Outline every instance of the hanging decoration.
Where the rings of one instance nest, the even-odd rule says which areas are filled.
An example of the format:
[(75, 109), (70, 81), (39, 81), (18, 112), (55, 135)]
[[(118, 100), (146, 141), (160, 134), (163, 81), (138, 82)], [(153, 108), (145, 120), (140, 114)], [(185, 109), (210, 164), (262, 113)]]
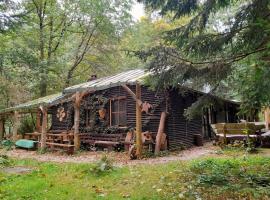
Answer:
[(66, 113), (64, 107), (63, 108), (62, 106), (58, 108), (57, 111), (57, 117), (60, 122), (62, 122), (66, 116)]

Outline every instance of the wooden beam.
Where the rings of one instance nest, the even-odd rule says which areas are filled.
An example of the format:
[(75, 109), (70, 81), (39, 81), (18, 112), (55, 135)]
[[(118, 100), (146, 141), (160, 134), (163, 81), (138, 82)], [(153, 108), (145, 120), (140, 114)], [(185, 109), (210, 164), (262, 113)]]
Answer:
[(38, 111), (36, 113), (36, 130), (37, 132), (41, 132), (41, 113), (39, 108)]
[(74, 109), (74, 150), (76, 151), (80, 149), (80, 142), (79, 133), (80, 117), (80, 103), (83, 96), (81, 96), (79, 92), (76, 92), (75, 96)]
[(41, 135), (41, 149), (45, 149), (46, 147), (47, 131), (47, 108), (43, 106), (40, 107), (42, 114), (42, 120)]
[(19, 114), (18, 111), (14, 111), (13, 120), (13, 139), (15, 142), (18, 138), (17, 134), (18, 135), (19, 117), (18, 119)]
[[(135, 93), (126, 85), (122, 85), (123, 88), (125, 89), (127, 93), (131, 95), (131, 96), (135, 101), (138, 105), (140, 107), (141, 107), (143, 103), (142, 103), (141, 99), (137, 97), (137, 94), (133, 94)], [(137, 90), (137, 85), (138, 85), (140, 84), (136, 84), (136, 92)], [(141, 89), (140, 90), (141, 92)]]
[(141, 87), (137, 82), (136, 87), (136, 105), (136, 155), (139, 160), (142, 156), (142, 120), (141, 107), (137, 100), (139, 100), (140, 102), (141, 96)]
[(161, 146), (162, 138), (163, 133), (164, 135), (165, 128), (166, 116), (167, 116), (166, 112), (162, 112), (161, 114), (159, 126), (157, 135), (156, 136), (155, 152), (156, 155), (159, 154)]

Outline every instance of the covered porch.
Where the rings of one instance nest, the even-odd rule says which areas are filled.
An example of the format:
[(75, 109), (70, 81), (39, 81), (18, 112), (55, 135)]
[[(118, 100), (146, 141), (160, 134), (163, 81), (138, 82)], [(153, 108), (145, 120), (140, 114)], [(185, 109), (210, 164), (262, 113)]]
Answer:
[[(58, 144), (60, 146), (70, 148), (74, 148), (73, 139), (73, 135), (72, 131), (61, 130), (59, 131), (51, 130), (51, 115), (52, 111), (51, 108), (53, 105), (61, 103), (69, 100), (70, 95), (64, 95), (61, 93), (59, 93), (36, 99), (10, 108), (8, 108), (0, 111), (0, 142), (7, 141), (7, 140), (11, 141), (20, 147), (31, 148), (36, 149), (34, 148), (44, 149), (48, 146)], [(26, 121), (28, 123), (25, 126)]]

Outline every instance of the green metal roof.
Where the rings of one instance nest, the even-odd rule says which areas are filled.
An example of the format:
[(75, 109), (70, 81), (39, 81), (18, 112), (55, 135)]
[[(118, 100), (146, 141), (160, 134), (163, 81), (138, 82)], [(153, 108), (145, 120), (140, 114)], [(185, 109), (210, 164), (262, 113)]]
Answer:
[(63, 93), (73, 93), (77, 91), (94, 90), (92, 91), (102, 90), (113, 87), (122, 85), (123, 84), (130, 84), (128, 85), (134, 84), (137, 82), (141, 82), (149, 73), (142, 69), (134, 69), (136, 70), (131, 70), (114, 75), (101, 78), (90, 81), (80, 84), (69, 87), (64, 89)]
[(8, 108), (1, 110), (0, 109), (0, 114), (10, 112), (17, 110), (22, 110), (33, 109), (39, 107), (41, 105), (50, 105), (58, 101), (59, 100), (63, 99), (66, 96), (61, 93), (56, 93), (58, 94), (54, 94), (43, 97), (30, 101), (29, 101), (25, 103), (20, 104), (13, 107)]
[[(122, 85), (127, 84), (131, 85), (137, 82), (142, 82), (144, 78), (152, 73), (146, 71), (142, 69), (134, 69), (136, 70), (131, 70), (114, 75), (101, 78), (76, 85), (63, 89), (63, 93), (59, 93), (47, 96), (40, 98), (12, 107), (0, 110), (0, 114), (11, 112), (17, 110), (28, 110), (37, 108), (41, 105), (46, 105), (48, 106), (57, 104), (66, 101), (71, 100), (67, 97), (69, 97), (74, 93), (78, 91), (87, 91), (91, 90), (94, 91), (107, 89), (113, 87)], [(193, 89), (189, 86), (180, 86), (192, 90), (206, 94), (209, 92), (209, 88), (205, 87), (199, 90), (197, 89)], [(239, 103), (232, 100), (222, 99), (228, 101), (235, 103)]]

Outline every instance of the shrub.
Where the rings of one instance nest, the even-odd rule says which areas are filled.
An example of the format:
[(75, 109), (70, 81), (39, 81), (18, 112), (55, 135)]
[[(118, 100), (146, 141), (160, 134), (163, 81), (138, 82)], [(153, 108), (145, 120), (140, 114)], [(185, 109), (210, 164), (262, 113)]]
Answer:
[(219, 172), (215, 171), (214, 173), (208, 174), (203, 174), (198, 176), (198, 182), (202, 184), (213, 185), (224, 185), (228, 184), (228, 178), (223, 174)]
[(1, 143), (1, 145), (4, 149), (9, 150), (11, 150), (14, 145), (14, 142), (10, 140), (3, 140)]
[(91, 172), (95, 174), (96, 175), (100, 175), (104, 173), (104, 172), (108, 172), (113, 170), (113, 160), (110, 158), (105, 154), (106, 155), (103, 155), (99, 161), (95, 163), (95, 164), (91, 170)]
[(10, 161), (7, 155), (0, 155), (0, 168), (2, 168), (10, 165)]
[(23, 134), (26, 133), (30, 133), (34, 132), (35, 128), (35, 123), (33, 119), (30, 115), (25, 116), (20, 122), (20, 125), (18, 129), (18, 132)]
[(254, 187), (270, 187), (270, 175), (267, 169), (269, 168), (269, 159), (253, 158), (255, 159), (246, 158), (244, 159), (233, 159), (229, 160), (221, 159), (209, 159), (200, 161), (196, 161), (191, 164), (191, 171), (195, 176), (196, 182), (199, 186), (203, 186), (207, 187), (212, 186), (222, 186), (225, 188), (227, 187), (231, 189), (236, 189), (237, 187), (246, 188), (251, 186)]

